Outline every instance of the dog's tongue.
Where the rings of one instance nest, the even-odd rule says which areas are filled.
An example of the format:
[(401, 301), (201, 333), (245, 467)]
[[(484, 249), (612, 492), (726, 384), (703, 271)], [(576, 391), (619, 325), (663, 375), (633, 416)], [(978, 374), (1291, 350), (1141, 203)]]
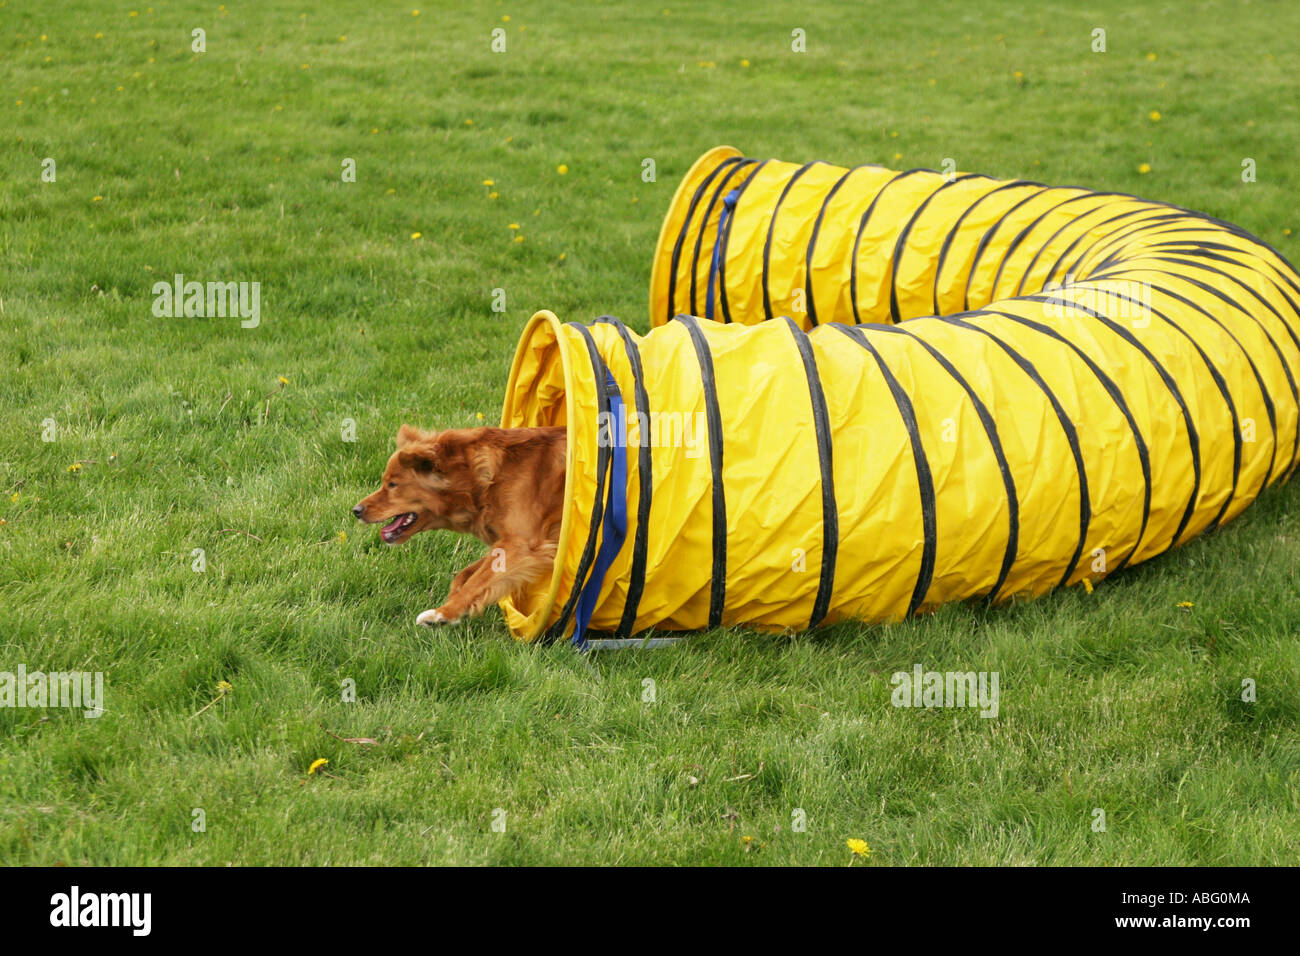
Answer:
[(404, 522), (407, 516), (404, 514), (398, 517), (388, 525), (384, 526), (381, 533), (388, 534), (397, 530)]

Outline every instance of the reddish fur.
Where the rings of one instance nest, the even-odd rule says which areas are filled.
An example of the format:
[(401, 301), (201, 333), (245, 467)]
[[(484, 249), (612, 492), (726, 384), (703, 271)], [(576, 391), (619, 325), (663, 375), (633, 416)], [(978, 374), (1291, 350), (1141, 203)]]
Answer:
[(451, 429), (439, 433), (423, 432), (404, 423), (397, 433), (397, 450), (386, 465), (380, 490), (362, 499), (354, 513), (368, 523), (386, 522), (407, 512), (418, 518), (388, 544), (400, 544), (422, 530), (444, 529), (473, 534), (493, 550), (455, 575), (445, 604), (419, 616), (418, 623), (453, 623), (517, 592), (526, 585), (552, 572), (563, 512), (566, 436), (564, 427)]

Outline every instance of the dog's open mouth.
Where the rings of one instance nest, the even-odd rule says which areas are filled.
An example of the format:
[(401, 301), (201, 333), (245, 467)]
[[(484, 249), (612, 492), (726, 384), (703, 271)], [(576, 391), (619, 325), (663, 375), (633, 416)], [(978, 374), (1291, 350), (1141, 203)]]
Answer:
[(406, 513), (399, 516), (381, 529), (381, 536), (385, 542), (392, 543), (402, 536), (405, 530), (417, 520), (417, 515), (413, 513)]

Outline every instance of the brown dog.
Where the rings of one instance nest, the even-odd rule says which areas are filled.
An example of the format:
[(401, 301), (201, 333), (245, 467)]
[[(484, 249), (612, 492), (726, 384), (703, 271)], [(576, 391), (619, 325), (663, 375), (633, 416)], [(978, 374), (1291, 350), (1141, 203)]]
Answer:
[(451, 429), (439, 433), (423, 432), (403, 423), (396, 436), (397, 449), (385, 468), (381, 489), (361, 500), (353, 509), (354, 516), (368, 523), (387, 522), (380, 532), (385, 543), (396, 546), (423, 530), (444, 529), (473, 534), (490, 546), (491, 552), (455, 575), (446, 603), (417, 616), (417, 625), (451, 624), (517, 592), (524, 586), (552, 572), (562, 519), (565, 477), (566, 434), (564, 427)]

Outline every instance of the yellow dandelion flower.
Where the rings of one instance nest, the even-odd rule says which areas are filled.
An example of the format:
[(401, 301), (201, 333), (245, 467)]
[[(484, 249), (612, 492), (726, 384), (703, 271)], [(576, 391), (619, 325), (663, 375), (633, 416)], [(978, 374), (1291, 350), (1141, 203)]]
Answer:
[(1148, 52), (1145, 58), (1149, 61), (1157, 61), (1157, 54), (1154, 52)]
[(1150, 172), (1151, 168), (1150, 164), (1143, 162), (1145, 163), (1140, 164), (1137, 170), (1139, 174), (1146, 174)]
[(1284, 236), (1289, 236), (1293, 233), (1292, 232), (1291, 228), (1284, 228), (1283, 232)]
[(14, 492), (10, 497), (11, 503), (17, 503), (20, 499), (20, 492)]
[(1013, 72), (1013, 76), (1017, 81), (1021, 81), (1024, 79), (1024, 75), (1022, 71), (1017, 70)]
[(567, 253), (561, 253), (559, 257), (559, 261), (564, 261), (567, 257)]
[(1162, 117), (1161, 113), (1157, 110), (1152, 110), (1148, 115), (1149, 120), (1153, 122), (1159, 122)]
[(283, 110), (283, 106), (281, 105), (277, 105), (273, 107), (273, 111), (281, 111)]
[(216, 685), (219, 692), (226, 694), (233, 692), (233, 686), (228, 682), (224, 680), (220, 680)]
[(79, 463), (73, 463), (67, 467), (66, 471), (70, 473), (74, 473), (78, 472), (82, 469), (82, 465)]
[(92, 198), (92, 202), (98, 202), (102, 201), (103, 197), (101, 195), (97, 195), (93, 197)]
[(411, 233), (410, 238), (413, 240), (417, 240), (422, 237), (422, 233), (418, 231)]
[(851, 838), (845, 841), (847, 846), (854, 855), (860, 857), (865, 857), (869, 855), (871, 851), (866, 841), (855, 838)]
[(521, 243), (525, 241), (525, 237), (521, 234), (515, 235), (514, 241), (517, 243)]
[(508, 226), (509, 229), (514, 230), (518, 230), (520, 227), (518, 223), (510, 223)]
[(499, 198), (499, 192), (493, 191), (488, 194), (488, 198), (492, 200)]
[(48, 39), (47, 35), (43, 34), (40, 37), (40, 41), (44, 42)]
[(94, 38), (98, 40), (99, 39), (103, 39), (104, 35), (102, 32), (97, 32)]
[(483, 421), (484, 417), (483, 413), (479, 412), (475, 414), (478, 421)]
[(386, 190), (386, 195), (394, 195), (396, 191), (395, 188), (390, 188)]
[(482, 185), (486, 187), (490, 187), (495, 185), (494, 180), (490, 179), (486, 179), (482, 181)]
[(508, 15), (503, 15), (502, 18), (502, 22), (510, 22), (511, 17)]
[(278, 381), (281, 385), (285, 385), (289, 384), (289, 380), (285, 377), (279, 375)]
[(124, 91), (124, 86), (120, 85), (119, 84), (116, 88), (116, 92), (120, 92)]
[(133, 18), (138, 17), (138, 11), (129, 11), (129, 17)]
[(300, 65), (300, 69), (303, 70), (307, 70), (311, 67), (308, 66), (310, 65), (305, 63)]
[(1182, 601), (1177, 603), (1177, 607), (1189, 610), (1194, 607), (1194, 603), (1189, 601)]
[(466, 119), (465, 121), (465, 125), (468, 126), (472, 126), (475, 122), (471, 119)]
[(414, 9), (410, 12), (413, 17), (417, 17), (420, 15), (420, 11), (418, 9)]
[(900, 160), (903, 158), (901, 153), (896, 153), (892, 155), (894, 160)]
[(560, 175), (566, 175), (568, 171), (568, 167), (564, 164), (557, 165), (557, 173)]
[(347, 535), (346, 531), (340, 531), (338, 535), (338, 540), (344, 544), (347, 540)]
[(329, 764), (329, 760), (324, 758), (319, 758), (313, 761), (308, 770), (308, 775), (313, 775), (320, 769)]
[(740, 66), (743, 68), (748, 68), (750, 65), (750, 61), (747, 59), (740, 59)]

